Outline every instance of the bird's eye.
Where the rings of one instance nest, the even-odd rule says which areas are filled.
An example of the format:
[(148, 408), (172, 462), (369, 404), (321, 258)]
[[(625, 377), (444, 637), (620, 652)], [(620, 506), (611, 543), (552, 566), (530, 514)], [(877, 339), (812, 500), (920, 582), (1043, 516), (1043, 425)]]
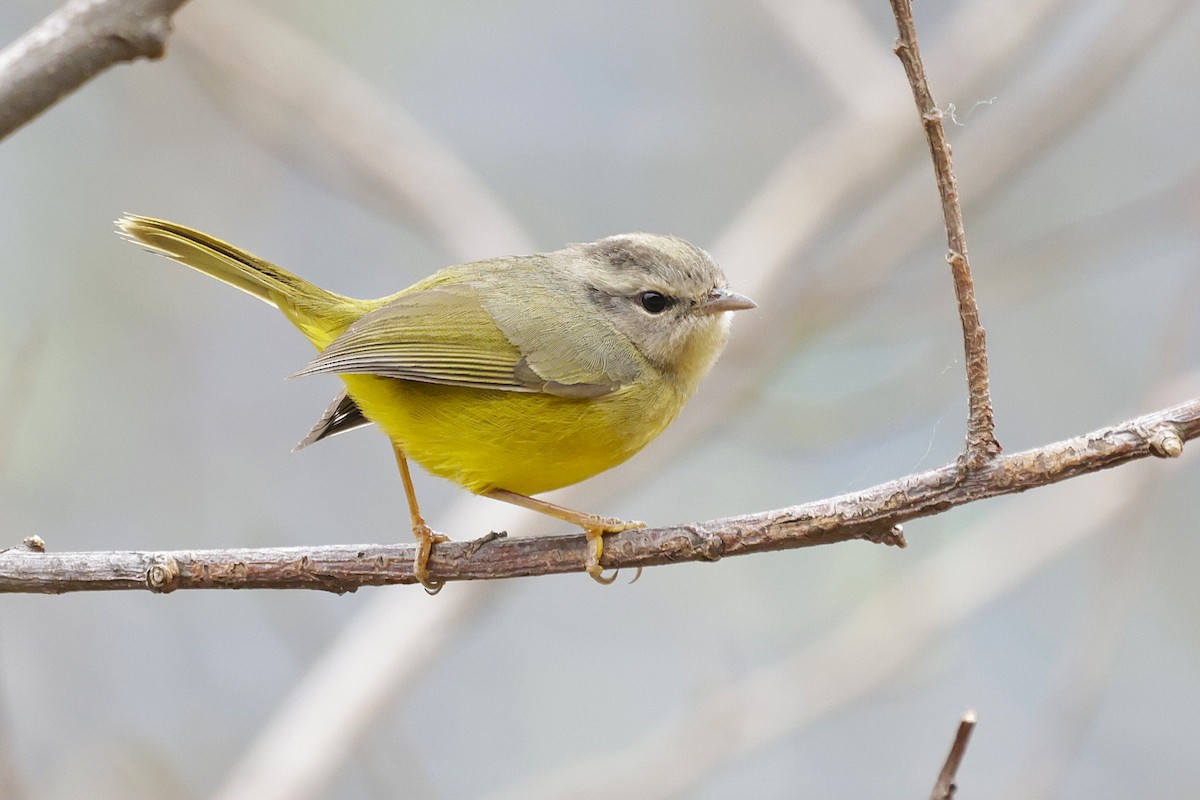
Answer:
[(645, 310), (652, 314), (659, 314), (668, 306), (668, 298), (664, 295), (655, 291), (643, 291), (638, 297), (640, 303)]

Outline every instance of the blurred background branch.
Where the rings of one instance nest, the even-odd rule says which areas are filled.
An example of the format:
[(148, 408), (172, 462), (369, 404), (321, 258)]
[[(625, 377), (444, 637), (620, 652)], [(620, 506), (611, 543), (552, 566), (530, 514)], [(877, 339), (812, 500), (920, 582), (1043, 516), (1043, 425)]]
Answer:
[(414, 224), (436, 241), (456, 260), (464, 262), (503, 253), (529, 253), (537, 247), (512, 213), (451, 149), (422, 126), (413, 116), (309, 40), (243, 0), (207, 0), (189, 9), (187, 23), (176, 36), (192, 68), (213, 101), (246, 131), (337, 188), (399, 222)]
[(0, 52), (0, 140), (112, 65), (142, 58), (157, 59), (163, 55), (170, 30), (170, 18), (187, 0), (71, 0)]

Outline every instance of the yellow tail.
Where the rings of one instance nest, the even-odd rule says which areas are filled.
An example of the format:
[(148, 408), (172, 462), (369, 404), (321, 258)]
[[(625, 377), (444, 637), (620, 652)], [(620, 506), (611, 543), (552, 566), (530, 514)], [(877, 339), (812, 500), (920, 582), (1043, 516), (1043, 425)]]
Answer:
[(188, 227), (167, 221), (127, 214), (116, 221), (118, 228), (130, 240), (244, 291), (278, 308), (319, 348), (324, 348), (351, 323), (366, 311), (368, 304), (327, 291), (241, 249)]

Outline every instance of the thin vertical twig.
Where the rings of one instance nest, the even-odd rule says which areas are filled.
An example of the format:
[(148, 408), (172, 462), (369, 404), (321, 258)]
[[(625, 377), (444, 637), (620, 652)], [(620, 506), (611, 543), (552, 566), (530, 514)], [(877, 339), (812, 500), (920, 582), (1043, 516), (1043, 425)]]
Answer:
[(956, 790), (955, 778), (971, 736), (977, 721), (977, 716), (975, 710), (969, 710), (964, 714), (957, 731), (953, 744), (931, 795), (931, 800), (952, 800)]
[(937, 107), (928, 85), (919, 50), (910, 0), (890, 0), (900, 35), (893, 49), (904, 66), (923, 125), (931, 154), (941, 199), (949, 249), (947, 260), (951, 268), (963, 331), (969, 407), (965, 448), (959, 464), (967, 469), (980, 467), (1000, 453), (1001, 448), (996, 436), (989, 386), (985, 333), (980, 321), (968, 258), (965, 231), (951, 157), (951, 151), (942, 122), (943, 113)]

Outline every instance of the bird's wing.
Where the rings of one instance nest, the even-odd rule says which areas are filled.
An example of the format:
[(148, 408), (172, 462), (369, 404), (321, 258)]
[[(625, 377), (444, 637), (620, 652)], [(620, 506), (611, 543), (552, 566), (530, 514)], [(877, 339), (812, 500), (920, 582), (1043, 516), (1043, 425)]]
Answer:
[[(445, 284), (401, 295), (352, 324), (297, 375), (361, 373), (438, 384), (521, 392), (538, 392), (574, 398), (598, 397), (616, 390), (636, 376), (636, 362), (588, 366), (589, 359), (571, 358), (555, 339), (569, 334), (566, 323), (558, 330), (537, 314), (505, 321), (505, 331), (487, 310), (477, 289), (467, 284)], [(544, 340), (553, 343), (545, 347), (537, 347)]]

